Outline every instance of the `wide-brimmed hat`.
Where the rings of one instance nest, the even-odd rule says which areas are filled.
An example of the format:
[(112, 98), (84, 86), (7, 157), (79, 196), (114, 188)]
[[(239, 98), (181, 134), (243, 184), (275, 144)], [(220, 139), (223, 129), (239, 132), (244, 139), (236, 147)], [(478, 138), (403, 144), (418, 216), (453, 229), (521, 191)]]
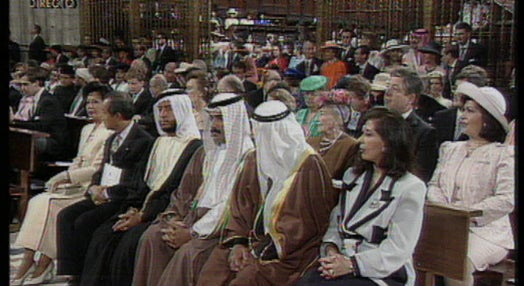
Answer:
[(379, 73), (375, 75), (371, 84), (371, 91), (386, 91), (389, 86), (391, 77), (389, 73)]
[(429, 31), (427, 29), (423, 28), (418, 28), (420, 29), (416, 29), (413, 33), (413, 34), (420, 35), (424, 35), (429, 33)]
[(77, 68), (75, 72), (75, 76), (80, 78), (89, 83), (95, 80), (93, 76), (89, 71), (88, 68)]
[(180, 63), (179, 67), (174, 70), (175, 73), (186, 73), (192, 70), (197, 69), (199, 68), (190, 63), (186, 62), (181, 62), (183, 63)]
[(319, 90), (325, 87), (328, 82), (328, 78), (324, 76), (320, 75), (314, 75), (304, 78), (300, 83), (300, 90), (303, 91), (314, 91)]
[(504, 115), (506, 111), (506, 101), (503, 95), (499, 91), (492, 87), (482, 87), (480, 88), (473, 84), (468, 82), (461, 82), (457, 88), (456, 93), (461, 93), (466, 95), (473, 99), (476, 102), (497, 120), (503, 127), (506, 132), (510, 131), (507, 119)]
[(418, 49), (419, 52), (426, 53), (434, 54), (440, 56), (441, 56), (441, 45), (436, 42), (431, 42), (427, 45)]
[(322, 49), (330, 49), (328, 48), (335, 49), (343, 49), (345, 48), (339, 45), (336, 42), (332, 41), (328, 41), (326, 42), (325, 42), (323, 46), (319, 47)]
[(26, 79), (18, 78), (20, 79), (14, 79), (10, 81), (10, 83), (17, 84), (28, 84), (32, 83), (28, 80), (24, 80)]
[(238, 11), (234, 8), (229, 8), (226, 13), (229, 15), (237, 15), (238, 13)]
[(430, 79), (435, 78), (439, 78), (441, 79), (445, 77), (445, 75), (442, 71), (436, 70), (430, 72), (425, 75), (425, 78)]
[(389, 39), (385, 44), (383, 48), (383, 52), (386, 52), (399, 49), (406, 49), (410, 46), (401, 43), (398, 39)]

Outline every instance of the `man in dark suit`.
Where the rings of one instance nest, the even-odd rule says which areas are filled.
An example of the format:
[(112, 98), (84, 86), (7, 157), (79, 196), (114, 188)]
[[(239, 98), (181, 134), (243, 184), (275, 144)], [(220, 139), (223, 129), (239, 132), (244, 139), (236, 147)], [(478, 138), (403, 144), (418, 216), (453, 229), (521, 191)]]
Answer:
[(425, 183), (430, 180), (436, 165), (438, 154), (438, 148), (435, 128), (420, 118), (414, 111), (414, 104), (417, 98), (423, 92), (423, 82), (415, 71), (403, 67), (391, 71), (391, 79), (390, 86), (385, 95), (384, 100), (385, 106), (389, 109), (399, 112), (407, 121), (411, 126), (413, 134), (413, 149), (416, 160), (415, 175), (419, 176)]
[(85, 67), (86, 69), (89, 65), (92, 58), (89, 52), (88, 46), (82, 44), (77, 46), (76, 52), (78, 56), (77, 62), (81, 63), (80, 67)]
[(102, 48), (101, 56), (103, 61), (103, 64), (106, 69), (111, 70), (119, 63), (119, 61), (113, 54), (113, 50), (111, 47), (107, 46), (106, 46)]
[(63, 50), (62, 46), (58, 45), (52, 45), (49, 49), (50, 52), (53, 58), (55, 65), (60, 64), (66, 64), (69, 62), (69, 58), (64, 54), (63, 55)]
[(164, 70), (165, 65), (169, 62), (177, 62), (181, 61), (181, 56), (178, 51), (173, 50), (168, 44), (168, 40), (166, 35), (162, 33), (158, 33), (156, 37), (158, 45), (158, 50), (157, 48), (155, 59), (152, 64), (152, 68), (154, 73), (158, 73)]
[(464, 61), (459, 60), (459, 48), (455, 45), (450, 45), (445, 47), (443, 51), (442, 61), (444, 65), (444, 70), (446, 71), (444, 85), (443, 95), (445, 98), (452, 99), (453, 96), (451, 92), (451, 88), (455, 82), (456, 76), (462, 69), (465, 65)]
[(322, 60), (316, 57), (316, 44), (312, 41), (306, 40), (303, 45), (303, 52), (305, 59), (294, 68), (307, 76), (314, 75), (320, 75), (320, 68), (323, 62)]
[(417, 97), (414, 103), (414, 112), (422, 119), (429, 124), (431, 122), (434, 115), (438, 111), (446, 109), (446, 107), (442, 105), (433, 97), (427, 94), (421, 93)]
[(126, 75), (126, 80), (128, 84), (129, 88), (129, 94), (131, 95), (134, 108), (134, 115), (138, 115), (142, 117), (151, 111), (153, 102), (153, 98), (149, 90), (150, 89), (145, 88), (146, 81), (145, 74), (138, 72), (128, 72)]
[(369, 56), (371, 51), (370, 47), (365, 45), (361, 45), (355, 50), (353, 60), (348, 62), (348, 68), (349, 74), (359, 74), (370, 81), (373, 81), (375, 75), (380, 73), (380, 69), (379, 69), (372, 65), (368, 63)]
[(107, 139), (104, 149), (104, 154), (100, 169), (93, 175), (91, 184), (85, 194), (86, 198), (62, 210), (58, 215), (58, 275), (69, 275), (76, 276), (80, 275), (83, 268), (84, 257), (93, 233), (97, 227), (119, 211), (122, 205), (128, 202), (139, 199), (143, 194), (139, 193), (138, 186), (143, 183), (145, 167), (152, 144), (154, 139), (141, 127), (133, 122), (133, 105), (131, 99), (123, 93), (116, 91), (111, 91), (103, 103), (105, 115), (104, 122), (107, 128), (116, 132)]
[(46, 44), (44, 40), (40, 35), (41, 31), (41, 27), (37, 24), (33, 25), (33, 29), (30, 34), (33, 34), (33, 38), (29, 45), (29, 59), (31, 59), (36, 60), (39, 64), (47, 60), (47, 55), (45, 50), (46, 48)]
[[(463, 127), (458, 123), (462, 114), (462, 109), (464, 102), (462, 95), (453, 93), (453, 107), (436, 112), (431, 122), (431, 124), (435, 127), (437, 135), (437, 140), (439, 145), (445, 141), (461, 141), (469, 138), (463, 133)], [(462, 69), (456, 76), (456, 84), (465, 81), (472, 83), (479, 87), (485, 86), (487, 82), (487, 72), (481, 67), (471, 65)]]
[(244, 87), (244, 91), (246, 92), (250, 92), (255, 90), (258, 88), (257, 84), (247, 79), (246, 80), (247, 67), (246, 63), (243, 61), (238, 61), (234, 63), (233, 62), (232, 70), (233, 74), (234, 74), (241, 80)]
[(468, 23), (464, 22), (460, 22), (455, 25), (454, 36), (458, 46), (459, 52), (459, 59), (467, 65), (471, 64), (481, 66), (485, 66), (486, 62), (486, 49), (483, 45), (473, 42), (471, 38), (472, 28)]
[(350, 29), (346, 28), (342, 30), (340, 35), (341, 39), (341, 44), (340, 44), (343, 48), (340, 55), (340, 59), (343, 61), (348, 63), (353, 60), (354, 54), (356, 47), (356, 39), (354, 35), (354, 32)]
[(29, 69), (21, 78), (15, 81), (21, 84), (21, 89), (24, 96), (21, 100), (21, 105), (15, 116), (11, 122), (11, 126), (19, 128), (27, 129), (49, 133), (50, 137), (39, 138), (37, 142), (36, 147), (39, 152), (40, 160), (45, 161), (64, 160), (64, 146), (67, 136), (66, 120), (60, 103), (55, 97), (45, 90), (44, 84), (49, 75), (48, 71), (43, 68), (38, 67)]
[(75, 71), (73, 67), (69, 65), (65, 64), (66, 65), (62, 65), (58, 68), (59, 78), (60, 83), (54, 90), (53, 94), (58, 100), (61, 104), (62, 109), (63, 113), (68, 113), (73, 100), (78, 93), (79, 87), (75, 85)]

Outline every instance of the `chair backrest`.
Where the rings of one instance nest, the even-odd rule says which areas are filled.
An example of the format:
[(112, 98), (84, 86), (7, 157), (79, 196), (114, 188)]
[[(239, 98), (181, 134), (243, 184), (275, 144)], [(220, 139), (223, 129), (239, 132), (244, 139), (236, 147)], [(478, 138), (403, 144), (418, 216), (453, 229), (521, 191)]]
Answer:
[(38, 151), (37, 153), (35, 142), (37, 138), (46, 137), (50, 136), (48, 133), (24, 129), (10, 127), (9, 132), (8, 144), (9, 146), (9, 157), (10, 167), (16, 169), (30, 172), (34, 172), (38, 165)]
[(468, 235), (470, 222), (470, 218), (481, 215), (481, 210), (461, 209), (443, 205), (431, 203), (426, 203), (424, 213), (424, 219), (421, 234), (417, 246), (415, 250), (414, 259), (415, 268), (420, 271), (440, 275), (459, 280), (464, 280), (467, 259)]

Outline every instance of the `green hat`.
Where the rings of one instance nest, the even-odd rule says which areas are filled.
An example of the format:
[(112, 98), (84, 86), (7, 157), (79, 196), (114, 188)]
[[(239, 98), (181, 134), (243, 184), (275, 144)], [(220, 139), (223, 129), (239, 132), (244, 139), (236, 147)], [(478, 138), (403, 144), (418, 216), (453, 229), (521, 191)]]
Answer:
[(314, 91), (319, 90), (325, 87), (328, 82), (328, 78), (324, 76), (318, 75), (315, 75), (307, 77), (300, 82), (300, 90), (303, 91)]

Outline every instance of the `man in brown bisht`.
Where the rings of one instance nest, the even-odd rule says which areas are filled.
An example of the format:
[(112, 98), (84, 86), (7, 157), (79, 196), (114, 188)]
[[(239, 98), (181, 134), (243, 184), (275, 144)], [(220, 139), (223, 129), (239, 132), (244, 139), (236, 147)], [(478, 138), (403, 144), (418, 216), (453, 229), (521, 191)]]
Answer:
[(255, 133), (258, 186), (246, 185), (234, 189), (230, 204), (230, 220), (224, 231), (225, 236), (214, 250), (200, 273), (197, 285), (292, 285), (309, 269), (316, 259), (323, 234), (326, 231), (330, 213), (337, 201), (338, 193), (333, 190), (327, 168), (321, 157), (306, 142), (304, 134), (293, 113), (280, 101), (271, 100), (260, 104), (255, 110), (253, 116), (253, 133)]
[[(159, 223), (154, 224), (145, 232), (140, 240), (132, 285), (195, 285), (201, 268), (218, 242), (222, 230), (228, 216), (228, 204), (231, 192), (244, 175), (248, 166), (256, 166), (254, 148), (251, 136), (249, 121), (242, 96), (231, 93), (221, 93), (214, 97), (206, 109), (210, 116), (210, 121), (203, 133), (204, 156), (197, 157), (188, 167), (177, 193), (184, 194), (196, 191), (191, 208), (187, 211), (181, 211), (176, 202), (181, 203), (188, 198), (172, 199), (172, 204), (164, 213)], [(251, 180), (256, 186), (256, 170)]]

